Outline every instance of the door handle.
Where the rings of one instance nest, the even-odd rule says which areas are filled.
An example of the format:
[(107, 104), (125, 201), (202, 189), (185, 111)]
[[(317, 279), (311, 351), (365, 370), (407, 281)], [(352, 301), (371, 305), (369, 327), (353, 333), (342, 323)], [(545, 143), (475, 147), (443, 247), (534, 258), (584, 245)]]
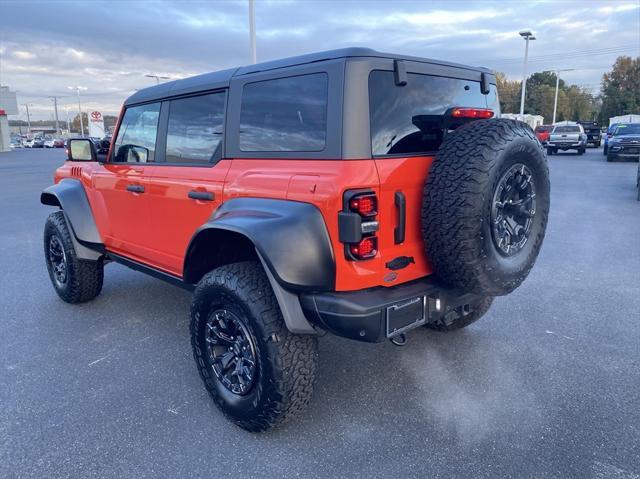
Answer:
[(396, 191), (394, 197), (394, 202), (398, 212), (398, 224), (394, 231), (394, 244), (400, 244), (405, 241), (406, 221), (406, 199), (404, 194), (400, 191)]
[(203, 201), (210, 201), (214, 200), (215, 196), (214, 193), (205, 191), (199, 191), (193, 190), (188, 192), (188, 197), (191, 199)]
[(140, 185), (127, 185), (126, 190), (133, 193), (143, 193), (145, 190), (144, 186)]

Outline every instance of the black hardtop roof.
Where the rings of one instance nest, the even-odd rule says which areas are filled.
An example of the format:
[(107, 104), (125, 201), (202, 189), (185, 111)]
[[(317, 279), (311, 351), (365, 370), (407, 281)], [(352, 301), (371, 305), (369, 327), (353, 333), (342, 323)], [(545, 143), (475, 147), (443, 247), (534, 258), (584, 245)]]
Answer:
[(336, 59), (356, 57), (386, 58), (442, 65), (494, 74), (491, 70), (481, 67), (475, 67), (438, 60), (379, 52), (369, 48), (357, 47), (345, 48), (313, 53), (276, 60), (209, 73), (173, 81), (142, 89), (133, 94), (125, 101), (125, 105), (140, 103), (205, 90), (213, 90), (228, 87), (232, 78), (248, 74)]

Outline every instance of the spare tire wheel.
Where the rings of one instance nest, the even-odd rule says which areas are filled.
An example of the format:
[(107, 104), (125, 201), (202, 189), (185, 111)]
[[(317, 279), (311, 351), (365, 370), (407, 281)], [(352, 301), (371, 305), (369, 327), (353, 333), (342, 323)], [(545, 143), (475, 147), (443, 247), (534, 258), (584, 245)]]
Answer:
[(470, 292), (493, 296), (508, 294), (518, 287), (528, 275), (539, 253), (545, 234), (549, 209), (550, 186), (547, 160), (543, 149), (529, 126), (522, 122), (504, 119), (476, 120), (447, 134), (432, 164), (425, 184), (422, 208), (422, 232), (428, 257), (437, 276), (446, 284)]

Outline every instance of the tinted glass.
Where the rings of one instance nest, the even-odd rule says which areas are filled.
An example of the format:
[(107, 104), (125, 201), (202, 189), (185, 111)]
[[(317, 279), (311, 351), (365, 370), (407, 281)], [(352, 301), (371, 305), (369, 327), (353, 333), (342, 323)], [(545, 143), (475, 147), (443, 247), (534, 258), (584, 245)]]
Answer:
[(169, 113), (166, 148), (166, 163), (208, 163), (215, 157), (219, 158), (221, 154), (221, 142), (223, 134), (225, 103), (225, 92), (220, 92), (201, 96), (172, 100), (169, 107)]
[(160, 103), (150, 104), (127, 108), (118, 131), (118, 135), (115, 144), (113, 161), (118, 162), (154, 162), (155, 148), (160, 107)]
[(640, 124), (631, 124), (629, 125), (618, 125), (616, 129), (614, 134), (615, 136), (624, 135), (635, 135), (640, 134)]
[(240, 150), (245, 151), (320, 151), (325, 148), (327, 123), (327, 102), (328, 76), (323, 73), (313, 74), (251, 83), (244, 86), (241, 106), (240, 129)]
[(577, 126), (558, 126), (554, 129), (553, 133), (579, 133), (581, 129)]
[(416, 154), (436, 151), (441, 144), (444, 132), (443, 124), (444, 114), (448, 109), (456, 106), (465, 107), (488, 108), (499, 114), (495, 85), (491, 85), (491, 92), (487, 95), (483, 95), (480, 90), (480, 82), (409, 73), (406, 86), (395, 86), (394, 73), (390, 71), (372, 71), (369, 77), (369, 91), (372, 149), (373, 155), (385, 155)]

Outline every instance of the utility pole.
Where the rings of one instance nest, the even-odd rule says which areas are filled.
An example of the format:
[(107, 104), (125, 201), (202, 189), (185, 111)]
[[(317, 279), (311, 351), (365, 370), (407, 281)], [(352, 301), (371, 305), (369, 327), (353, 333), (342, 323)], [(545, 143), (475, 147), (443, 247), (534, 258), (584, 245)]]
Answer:
[(530, 40), (536, 40), (531, 31), (527, 30), (519, 31), (519, 35), (525, 39), (525, 51), (523, 71), (523, 78), (522, 83), (521, 94), (520, 115), (524, 115), (524, 107), (526, 86), (527, 72), (528, 50)]
[(69, 111), (68, 107), (65, 106), (66, 117), (67, 129), (67, 133), (69, 136), (71, 132), (70, 128)]
[(249, 0), (249, 22), (250, 40), (251, 60), (252, 64), (255, 64), (257, 60), (256, 47), (256, 42), (255, 19), (255, 9), (254, 0)]
[(58, 112), (57, 101), (58, 97), (54, 96), (49, 97), (52, 99), (54, 103), (55, 117), (56, 131), (56, 135), (60, 135), (60, 131), (59, 122)]
[(556, 82), (555, 97), (554, 101), (553, 118), (552, 124), (555, 124), (556, 120), (557, 105), (559, 88), (559, 76), (560, 72), (572, 71), (575, 69), (563, 69), (561, 70), (556, 70)]
[(77, 94), (78, 104), (78, 109), (80, 120), (80, 130), (81, 128), (80, 136), (84, 138), (84, 127), (82, 113), (80, 99), (80, 90), (86, 90), (87, 88), (86, 87), (76, 86), (74, 87), (72, 86), (67, 87), (72, 90), (76, 90)]
[(30, 119), (29, 104), (23, 104), (24, 107), (25, 105), (26, 110), (28, 126), (28, 134), (31, 135), (31, 128)]

